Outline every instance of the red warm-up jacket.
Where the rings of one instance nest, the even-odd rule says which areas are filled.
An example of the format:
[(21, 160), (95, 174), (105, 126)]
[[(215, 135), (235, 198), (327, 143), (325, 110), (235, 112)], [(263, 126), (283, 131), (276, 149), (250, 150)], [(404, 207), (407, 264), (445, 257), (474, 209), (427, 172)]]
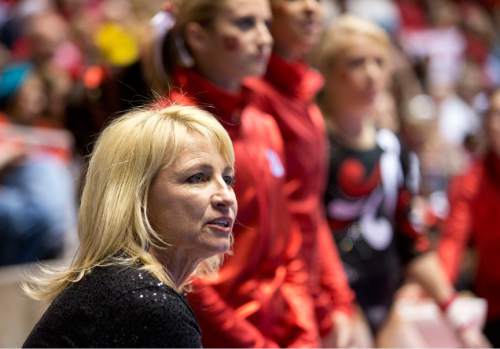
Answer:
[(444, 224), (438, 252), (446, 272), (452, 281), (456, 280), (460, 263), (463, 256), (463, 252), (470, 240), (474, 244), (477, 256), (477, 264), (474, 285), (475, 291), (480, 297), (484, 297), (488, 302), (488, 319), (500, 319), (500, 271), (499, 267), (500, 261), (500, 157), (491, 152), (483, 158), (474, 163), (466, 173), (453, 179), (449, 189), (450, 211)]
[(216, 116), (229, 133), (234, 145), (236, 161), (236, 179), (235, 190), (239, 207), (237, 219), (233, 232), (235, 240), (232, 255), (226, 258), (218, 276), (215, 280), (205, 281), (197, 280), (189, 296), (189, 300), (200, 323), (203, 333), (203, 345), (209, 347), (310, 347), (319, 345), (319, 337), (314, 317), (314, 309), (308, 286), (308, 275), (299, 252), (301, 241), (300, 231), (292, 223), (288, 212), (285, 191), (285, 174), (282, 138), (273, 119), (253, 105), (251, 92), (244, 88), (240, 94), (230, 94), (220, 89), (194, 71), (187, 69), (177, 69), (174, 75), (176, 90), (171, 93), (170, 100), (182, 101), (202, 107)]
[(288, 207), (294, 220), (300, 226), (303, 242), (301, 251), (310, 273), (310, 286), (314, 296), (317, 319), (322, 336), (332, 328), (331, 315), (334, 310), (350, 313), (354, 296), (350, 289), (324, 214), (322, 201), (327, 168), (327, 141), (323, 117), (313, 99), (323, 84), (323, 79), (320, 74), (301, 62), (288, 62), (273, 53), (267, 71), (263, 79), (248, 79), (248, 85), (257, 93), (259, 107), (273, 116), (281, 131), (285, 145), (286, 167), (286, 189), (289, 200)]

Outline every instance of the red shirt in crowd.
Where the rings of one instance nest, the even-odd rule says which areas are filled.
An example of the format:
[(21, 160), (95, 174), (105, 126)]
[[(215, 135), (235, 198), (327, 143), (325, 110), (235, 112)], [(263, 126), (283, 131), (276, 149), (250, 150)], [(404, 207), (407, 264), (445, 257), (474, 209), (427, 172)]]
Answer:
[(500, 157), (491, 152), (483, 158), (479, 160), (464, 174), (455, 178), (451, 183), (449, 195), (450, 205), (450, 212), (444, 224), (438, 251), (446, 272), (452, 281), (456, 280), (463, 252), (469, 241), (473, 242), (477, 255), (477, 263), (474, 286), (476, 293), (488, 301), (488, 319), (500, 319), (500, 271), (498, 267), (500, 261)]
[(236, 180), (235, 189), (239, 207), (237, 219), (233, 232), (235, 238), (232, 256), (227, 256), (217, 278), (209, 281), (196, 281), (189, 299), (203, 330), (203, 345), (210, 347), (311, 347), (319, 345), (318, 331), (314, 318), (312, 300), (307, 286), (308, 274), (298, 253), (301, 245), (300, 231), (291, 223), (285, 195), (285, 175), (283, 145), (279, 130), (271, 117), (255, 107), (251, 102), (252, 94), (246, 88), (239, 94), (231, 94), (221, 90), (192, 70), (178, 69), (174, 75), (174, 83), (181, 92), (172, 92), (169, 99), (200, 106), (217, 116), (230, 135), (234, 145), (236, 160)]
[(346, 278), (324, 214), (322, 200), (327, 169), (326, 165), (327, 147), (325, 127), (323, 117), (313, 99), (323, 84), (323, 79), (320, 74), (301, 62), (288, 62), (273, 53), (264, 79), (252, 79), (247, 83), (259, 96), (259, 108), (272, 115), (279, 127), (285, 142), (286, 170), (286, 189), (289, 200), (288, 206), (292, 216), (301, 229), (303, 244), (301, 251), (310, 273), (310, 280), (315, 302), (316, 313), (321, 333), (325, 334), (332, 328), (331, 315), (333, 310), (350, 312), (353, 296)]

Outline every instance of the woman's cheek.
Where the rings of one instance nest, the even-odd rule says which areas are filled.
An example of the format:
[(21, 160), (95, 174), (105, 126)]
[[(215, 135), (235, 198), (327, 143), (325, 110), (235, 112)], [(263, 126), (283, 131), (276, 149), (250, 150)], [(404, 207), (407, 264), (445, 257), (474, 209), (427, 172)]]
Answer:
[(232, 52), (236, 52), (240, 50), (240, 41), (238, 37), (237, 36), (228, 34), (229, 35), (224, 35), (222, 39), (223, 47), (228, 51)]

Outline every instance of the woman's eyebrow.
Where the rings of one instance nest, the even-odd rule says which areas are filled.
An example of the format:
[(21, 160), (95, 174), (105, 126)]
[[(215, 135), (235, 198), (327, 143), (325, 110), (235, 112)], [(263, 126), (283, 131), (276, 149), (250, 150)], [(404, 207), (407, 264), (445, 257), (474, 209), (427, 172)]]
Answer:
[(194, 163), (191, 160), (190, 162), (183, 164), (178, 168), (176, 172), (181, 172), (193, 170), (198, 170), (209, 171), (213, 169), (212, 165), (206, 162), (202, 162)]

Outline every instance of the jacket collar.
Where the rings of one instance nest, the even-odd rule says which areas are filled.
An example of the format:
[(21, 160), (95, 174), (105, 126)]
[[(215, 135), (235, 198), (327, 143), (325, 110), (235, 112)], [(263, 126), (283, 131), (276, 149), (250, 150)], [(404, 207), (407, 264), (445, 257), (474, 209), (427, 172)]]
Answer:
[(174, 72), (173, 77), (174, 83), (180, 91), (181, 94), (184, 93), (194, 100), (198, 106), (212, 113), (226, 126), (235, 126), (239, 124), (241, 112), (249, 98), (249, 93), (247, 89), (243, 87), (241, 92), (234, 94), (226, 91), (220, 88), (202, 76), (193, 69), (177, 68)]
[(324, 84), (324, 80), (320, 73), (310, 68), (306, 63), (299, 61), (291, 62), (287, 61), (275, 53), (274, 52), (271, 56), (266, 74), (264, 78), (266, 80), (272, 85), (278, 88), (281, 92), (290, 96), (295, 97), (308, 102), (312, 100)]

